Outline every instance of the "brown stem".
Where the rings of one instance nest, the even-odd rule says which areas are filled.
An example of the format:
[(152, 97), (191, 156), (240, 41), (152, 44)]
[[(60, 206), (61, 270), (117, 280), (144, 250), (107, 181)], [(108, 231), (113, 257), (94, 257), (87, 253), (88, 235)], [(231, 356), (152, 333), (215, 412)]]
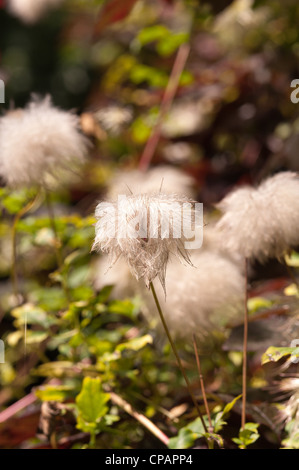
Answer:
[(150, 286), (159, 315), (165, 331), (171, 346), (177, 361), (177, 363), (183, 376), (185, 381), (191, 398), (197, 411), (199, 417), (201, 421), (205, 432), (208, 433), (208, 430), (197, 402), (194, 395), (192, 390), (191, 385), (185, 371), (178, 353), (175, 345), (172, 338), (166, 322), (159, 302), (155, 289), (151, 281)]
[(204, 381), (201, 369), (200, 359), (199, 357), (197, 343), (195, 334), (193, 334), (193, 345), (195, 353), (196, 360), (199, 376), (202, 394), (206, 412), (208, 418), (209, 424), (209, 432), (212, 433), (213, 431), (213, 426), (212, 424), (210, 412), (207, 399), (205, 390)]
[(133, 409), (133, 407), (120, 396), (113, 392), (109, 392), (111, 401), (118, 406), (123, 409), (123, 410), (134, 418), (147, 429), (164, 444), (168, 447), (169, 439), (154, 423), (153, 423), (146, 417), (140, 413)]
[(243, 345), (243, 360), (242, 383), (242, 405), (241, 424), (241, 428), (244, 429), (246, 420), (246, 411), (247, 389), (247, 355), (248, 333), (248, 289), (247, 285), (248, 281), (248, 260), (245, 256), (244, 265), (245, 282), (244, 314), (244, 322)]
[(181, 45), (178, 50), (174, 64), (163, 97), (157, 122), (146, 144), (139, 163), (139, 170), (146, 171), (149, 166), (154, 154), (160, 138), (161, 130), (161, 126), (164, 118), (170, 108), (179, 85), (179, 81), (190, 51), (190, 45), (186, 43)]
[(0, 413), (0, 423), (2, 423), (13, 417), (14, 415), (25, 408), (34, 403), (37, 399), (36, 395), (33, 393), (29, 393), (29, 394), (19, 400), (11, 405)]

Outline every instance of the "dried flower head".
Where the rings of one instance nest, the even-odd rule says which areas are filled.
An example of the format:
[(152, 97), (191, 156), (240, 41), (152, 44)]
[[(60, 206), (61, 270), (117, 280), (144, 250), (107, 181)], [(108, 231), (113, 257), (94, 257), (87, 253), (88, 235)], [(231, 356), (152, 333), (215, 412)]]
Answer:
[(136, 278), (144, 280), (147, 287), (157, 276), (165, 289), (166, 266), (172, 254), (190, 264), (187, 248), (191, 247), (190, 240), (202, 232), (201, 214), (195, 210), (195, 203), (187, 197), (157, 193), (152, 195), (143, 194), (136, 196), (120, 196), (117, 202), (109, 203), (102, 202), (97, 206), (95, 215), (97, 219), (95, 240), (92, 249), (109, 253), (111, 266), (121, 257), (125, 259)]
[(65, 0), (8, 0), (7, 5), (9, 11), (15, 16), (25, 23), (31, 24), (35, 23), (41, 19), (47, 12), (53, 8), (57, 7)]
[(281, 172), (267, 179), (256, 188), (246, 186), (236, 190), (229, 194), (217, 205), (224, 214), (217, 225), (225, 237), (225, 244), (231, 251), (235, 251), (248, 258), (252, 258), (262, 261), (272, 257), (281, 258), (286, 252), (299, 243), (299, 179), (297, 174), (293, 172)]
[(123, 170), (115, 175), (111, 181), (108, 189), (107, 196), (109, 199), (113, 199), (117, 198), (118, 194), (135, 194), (156, 193), (161, 190), (164, 194), (181, 194), (193, 198), (195, 197), (194, 183), (193, 178), (185, 173), (181, 170), (169, 165), (164, 165), (149, 169), (146, 173), (137, 169), (126, 171)]
[(74, 172), (76, 165), (83, 162), (88, 149), (88, 139), (80, 132), (79, 119), (74, 113), (61, 110), (53, 106), (49, 97), (42, 100), (32, 100), (25, 109), (16, 110), (8, 113), (0, 119), (0, 175), (7, 185), (14, 187), (36, 185), (47, 185), (51, 179), (59, 180), (62, 173)]

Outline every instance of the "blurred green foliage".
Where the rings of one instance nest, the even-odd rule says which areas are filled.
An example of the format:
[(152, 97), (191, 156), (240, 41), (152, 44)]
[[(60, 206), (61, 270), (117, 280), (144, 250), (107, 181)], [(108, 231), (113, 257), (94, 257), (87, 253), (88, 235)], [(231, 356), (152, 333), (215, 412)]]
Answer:
[[(291, 81), (299, 76), (299, 6), (296, 0), (266, 2), (262, 0), (211, 1), (207, 2), (168, 0), (125, 2), (115, 0), (86, 2), (77, 0), (64, 2), (34, 25), (28, 25), (0, 8), (0, 76), (6, 83), (6, 103), (0, 110), (24, 106), (32, 93), (52, 95), (55, 105), (92, 116), (94, 126), (89, 133), (93, 146), (89, 160), (78, 182), (54, 191), (53, 196), (56, 229), (63, 255), (63, 267), (57, 268), (54, 250), (57, 240), (41, 194), (35, 206), (17, 225), (18, 258), (22, 300), (20, 306), (11, 291), (11, 227), (15, 215), (36, 196), (36, 189), (11, 191), (2, 185), (0, 189), (0, 290), (0, 336), (5, 344), (5, 363), (0, 365), (0, 412), (33, 391), (37, 399), (33, 413), (40, 413), (40, 402), (54, 402), (60, 405), (55, 431), (57, 441), (69, 439), (68, 447), (131, 448), (166, 447), (144, 427), (111, 400), (111, 392), (116, 393), (151, 420), (169, 437), (169, 449), (205, 446), (205, 433), (189, 399), (169, 348), (159, 333), (146, 326), (140, 316), (140, 298), (112, 299), (113, 285), (95, 290), (96, 255), (90, 253), (94, 235), (94, 207), (107, 188), (110, 176), (118, 169), (137, 166), (144, 147), (158, 121), (160, 106), (177, 52), (182, 44), (189, 43), (191, 51), (172, 106), (163, 122), (160, 141), (152, 163), (179, 165), (196, 179), (198, 196), (208, 209), (234, 185), (245, 182), (256, 182), (264, 176), (281, 169), (298, 170), (298, 107), (290, 101)], [(253, 364), (250, 373), (251, 422), (239, 431), (239, 395), (241, 388), (240, 348), (221, 349), (227, 333), (213, 340), (201, 357), (212, 415), (213, 431), (207, 436), (217, 448), (258, 448), (299, 447), (295, 420), (277, 426), (277, 414), (282, 405), (267, 392), (267, 367), (298, 355), (298, 349), (273, 344), (269, 349), (258, 344), (249, 354)], [(287, 302), (295, 317), (297, 289), (277, 293), (274, 288), (251, 297), (247, 305), (254, 320)], [(18, 426), (10, 420), (0, 424), (0, 447), (48, 447), (49, 436), (36, 439), (37, 423), (32, 417), (28, 434), (5, 440), (5, 434)], [(199, 396), (200, 389), (191, 341), (179, 344), (188, 375)], [(286, 260), (291, 267), (298, 268), (298, 253), (294, 253)], [(256, 275), (258, 282), (272, 277), (271, 271)], [(113, 104), (120, 111), (109, 118), (109, 110)], [(107, 111), (102, 122), (96, 115), (102, 108)], [(179, 151), (179, 144), (185, 144), (187, 156)], [(70, 296), (68, 300), (63, 284), (65, 278)], [(129, 119), (123, 109), (129, 109), (133, 114)], [(165, 150), (170, 144), (171, 151), (167, 158)], [(200, 408), (205, 412), (200, 396)]]

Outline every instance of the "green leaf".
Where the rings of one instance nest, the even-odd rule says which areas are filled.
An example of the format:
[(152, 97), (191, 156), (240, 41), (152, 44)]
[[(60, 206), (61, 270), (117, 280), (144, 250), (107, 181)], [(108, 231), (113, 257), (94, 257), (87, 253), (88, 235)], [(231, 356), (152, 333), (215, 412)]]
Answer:
[(222, 418), (229, 413), (234, 406), (237, 401), (241, 398), (242, 394), (240, 394), (232, 400), (232, 401), (225, 405), (225, 406), (222, 412)]
[(269, 362), (277, 362), (282, 358), (291, 355), (294, 359), (298, 359), (299, 357), (299, 347), (278, 347), (270, 346), (263, 355), (261, 361), (262, 365), (263, 365)]
[(40, 400), (45, 401), (53, 401), (62, 402), (64, 401), (72, 395), (73, 388), (68, 386), (62, 385), (48, 385), (39, 388), (35, 390), (35, 394)]
[(248, 445), (250, 445), (257, 441), (257, 440), (260, 436), (257, 430), (260, 424), (256, 423), (249, 422), (245, 424), (245, 426), (239, 432), (239, 436), (240, 437), (231, 439), (238, 445), (240, 449), (246, 449)]
[[(99, 303), (103, 303), (107, 302), (113, 289), (113, 286), (111, 285), (105, 285), (98, 294), (96, 298), (96, 302)], [(111, 302), (111, 303), (113, 306), (113, 302)]]
[(197, 438), (197, 434), (194, 434), (190, 429), (186, 428), (182, 428), (179, 432), (177, 436), (169, 439), (168, 447), (171, 449), (186, 449), (191, 447), (194, 443), (194, 442)]
[(108, 312), (126, 316), (130, 318), (134, 318), (136, 316), (137, 310), (136, 305), (130, 300), (114, 300), (109, 303), (108, 308)]
[(7, 194), (5, 194), (5, 192), (2, 194), (1, 203), (6, 210), (11, 214), (15, 214), (19, 212), (28, 202), (28, 201), (34, 197), (34, 193), (32, 190), (24, 189), (20, 189), (14, 191)]
[(120, 351), (120, 352), (127, 349), (131, 350), (136, 351), (140, 350), (148, 344), (152, 344), (153, 343), (153, 339), (151, 335), (148, 334), (141, 337), (134, 338), (124, 343), (119, 344), (116, 348), (116, 351)]
[(30, 331), (30, 329), (27, 333), (26, 340), (26, 344), (33, 344), (40, 343), (48, 338), (48, 334), (46, 332), (40, 331)]
[(169, 36), (170, 32), (169, 31), (164, 25), (159, 24), (157, 25), (156, 25), (144, 28), (140, 31), (137, 37), (137, 38), (141, 45), (145, 45), (151, 42), (159, 40), (168, 36)]
[(287, 255), (285, 256), (285, 260), (288, 266), (294, 267), (297, 268), (299, 267), (299, 253), (298, 253), (294, 251), (289, 255)]
[(36, 306), (31, 303), (27, 303), (23, 305), (12, 310), (11, 314), (16, 320), (15, 325), (19, 327), (25, 323), (39, 325), (45, 328), (47, 328), (57, 323), (57, 319), (54, 318), (41, 308)]
[(133, 122), (131, 127), (132, 137), (134, 141), (135, 142), (139, 144), (143, 144), (147, 141), (150, 136), (152, 127), (150, 126), (146, 120), (146, 119), (141, 116), (139, 116)]
[(131, 81), (136, 84), (140, 84), (144, 82), (148, 83), (152, 87), (162, 88), (166, 86), (168, 81), (168, 77), (166, 73), (159, 69), (142, 64), (135, 64), (131, 70), (130, 77)]
[(187, 42), (189, 38), (189, 34), (188, 33), (180, 32), (182, 33), (172, 34), (168, 35), (167, 37), (163, 37), (158, 43), (156, 48), (158, 53), (162, 56), (166, 57), (171, 55), (178, 49), (180, 45)]
[(273, 302), (269, 300), (262, 297), (254, 297), (249, 299), (248, 298), (247, 306), (248, 304), (248, 309), (251, 314), (261, 309), (265, 309), (271, 307), (273, 304)]
[(231, 410), (234, 406), (236, 402), (240, 399), (242, 395), (241, 394), (236, 397), (230, 402), (225, 405), (224, 409), (216, 414), (214, 420), (213, 419), (214, 430), (216, 433), (220, 431), (223, 427), (223, 426), (227, 424), (224, 418), (227, 414), (228, 415)]
[(102, 392), (101, 382), (99, 378), (84, 377), (81, 391), (76, 398), (76, 402), (78, 409), (79, 413), (79, 417), (85, 422), (95, 426), (108, 411), (108, 407), (106, 405), (110, 397), (109, 394)]

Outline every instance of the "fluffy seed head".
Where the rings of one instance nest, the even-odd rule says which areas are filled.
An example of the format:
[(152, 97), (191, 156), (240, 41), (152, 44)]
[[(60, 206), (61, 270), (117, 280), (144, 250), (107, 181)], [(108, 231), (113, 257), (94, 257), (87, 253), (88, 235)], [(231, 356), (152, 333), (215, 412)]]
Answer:
[(284, 425), (287, 425), (287, 431), (288, 436), (283, 443), (286, 444), (291, 443), (298, 442), (299, 430), (299, 378), (295, 376), (281, 379), (277, 384), (278, 391), (282, 392), (288, 396), (287, 400), (284, 402), (284, 406), (280, 409), (279, 414), (279, 422), (284, 423)]
[(110, 183), (107, 194), (107, 198), (112, 199), (116, 199), (119, 194), (146, 194), (156, 193), (160, 191), (166, 194), (181, 194), (193, 198), (195, 197), (194, 184), (193, 178), (182, 171), (172, 166), (164, 165), (149, 169), (146, 173), (137, 169), (126, 171), (123, 170), (114, 176)]
[(59, 6), (64, 0), (7, 0), (7, 6), (8, 10), (15, 16), (25, 23), (32, 24), (38, 21), (51, 9)]
[(243, 256), (263, 261), (269, 258), (280, 258), (293, 247), (299, 244), (299, 179), (297, 174), (293, 172), (281, 172), (267, 179), (256, 188), (247, 186), (236, 190), (226, 196), (217, 206), (224, 213), (218, 224), (218, 228), (223, 232), (224, 242), (230, 250), (238, 252)]
[(133, 115), (132, 110), (128, 108), (116, 106), (108, 106), (110, 107), (103, 108), (96, 112), (94, 115), (96, 119), (103, 128), (105, 130), (113, 135), (117, 135), (123, 130), (125, 126), (129, 124), (132, 119)]
[(32, 100), (26, 108), (9, 112), (0, 119), (0, 175), (8, 186), (15, 187), (37, 185), (47, 185), (51, 179), (60, 180), (61, 174), (74, 172), (76, 166), (84, 161), (88, 146), (88, 140), (80, 133), (79, 119), (74, 113), (61, 110), (53, 106), (49, 97), (42, 100)]
[(157, 193), (152, 195), (124, 196), (119, 197), (117, 202), (98, 204), (95, 214), (97, 219), (95, 239), (92, 249), (105, 252), (110, 255), (110, 262), (112, 266), (121, 256), (125, 259), (136, 278), (144, 280), (147, 287), (157, 276), (165, 289), (166, 267), (171, 255), (175, 255), (188, 263), (190, 262), (188, 253), (186, 249), (186, 245), (192, 236), (191, 232), (192, 228), (201, 231), (202, 227), (194, 208), (194, 202), (186, 197)]

